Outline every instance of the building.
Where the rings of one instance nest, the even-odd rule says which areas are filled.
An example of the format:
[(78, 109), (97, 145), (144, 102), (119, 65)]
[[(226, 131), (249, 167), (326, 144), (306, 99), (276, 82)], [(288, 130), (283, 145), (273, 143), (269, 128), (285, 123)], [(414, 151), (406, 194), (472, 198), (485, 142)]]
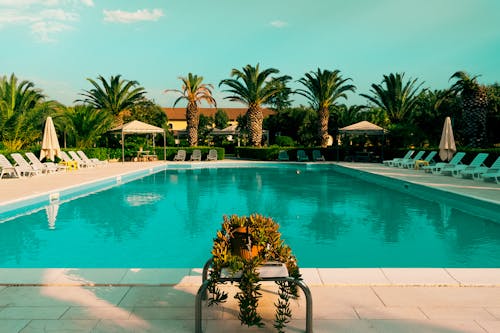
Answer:
[[(183, 131), (187, 128), (186, 113), (186, 107), (177, 107), (175, 108), (163, 108), (168, 118), (168, 125), (171, 130), (175, 132), (178, 131)], [(224, 110), (228, 116), (229, 120), (229, 125), (233, 125), (237, 124), (237, 118), (241, 115), (245, 115), (247, 111), (247, 108), (199, 108), (199, 112), (205, 116), (214, 117), (218, 109)], [(271, 115), (276, 113), (270, 109), (263, 108), (263, 113), (264, 119)]]

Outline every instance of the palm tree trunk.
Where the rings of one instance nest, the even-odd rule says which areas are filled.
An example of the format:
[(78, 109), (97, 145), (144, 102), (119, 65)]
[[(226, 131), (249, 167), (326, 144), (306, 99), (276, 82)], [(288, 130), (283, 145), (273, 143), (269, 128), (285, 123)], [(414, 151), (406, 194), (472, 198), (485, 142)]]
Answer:
[(487, 142), (487, 132), (486, 128), (487, 108), (488, 104), (486, 90), (479, 88), (476, 91), (463, 97), (463, 115), (465, 124), (464, 133), (469, 147), (481, 148), (486, 146)]
[(257, 105), (250, 105), (247, 113), (248, 121), (248, 125), (250, 144), (255, 147), (260, 147), (262, 140), (262, 134), (263, 114), (261, 108)]
[(329, 135), (328, 134), (328, 128), (329, 112), (328, 108), (323, 107), (319, 110), (318, 119), (318, 140), (321, 147), (326, 148), (328, 144)]
[(199, 116), (198, 109), (196, 103), (193, 103), (189, 102), (186, 109), (187, 131), (188, 138), (188, 142), (190, 146), (197, 146), (198, 142), (198, 132)]

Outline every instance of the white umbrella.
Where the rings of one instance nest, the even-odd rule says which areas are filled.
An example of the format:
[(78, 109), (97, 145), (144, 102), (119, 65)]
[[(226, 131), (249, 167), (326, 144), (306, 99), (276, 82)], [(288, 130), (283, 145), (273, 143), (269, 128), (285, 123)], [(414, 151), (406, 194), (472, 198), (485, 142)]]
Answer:
[(456, 152), (456, 147), (450, 117), (446, 117), (443, 128), (441, 139), (439, 146), (439, 154), (440, 158), (444, 161), (450, 161), (453, 156)]
[(42, 143), (42, 146), (40, 154), (40, 161), (44, 158), (50, 159), (50, 160), (54, 161), (55, 156), (60, 156), (60, 147), (57, 136), (55, 128), (51, 117), (49, 116), (46, 120), (45, 125)]

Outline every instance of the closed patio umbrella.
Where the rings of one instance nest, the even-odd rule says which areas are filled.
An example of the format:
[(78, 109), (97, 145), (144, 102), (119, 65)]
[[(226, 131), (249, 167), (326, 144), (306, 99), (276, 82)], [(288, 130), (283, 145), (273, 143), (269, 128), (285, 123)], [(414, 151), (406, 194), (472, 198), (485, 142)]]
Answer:
[(54, 161), (55, 156), (60, 156), (60, 147), (57, 136), (55, 128), (51, 117), (49, 116), (46, 120), (45, 125), (42, 142), (41, 152), (40, 153), (40, 161), (44, 158), (50, 159), (50, 160)]
[(441, 139), (439, 146), (439, 154), (440, 158), (444, 161), (450, 161), (453, 156), (456, 152), (456, 147), (450, 117), (446, 117), (443, 128)]

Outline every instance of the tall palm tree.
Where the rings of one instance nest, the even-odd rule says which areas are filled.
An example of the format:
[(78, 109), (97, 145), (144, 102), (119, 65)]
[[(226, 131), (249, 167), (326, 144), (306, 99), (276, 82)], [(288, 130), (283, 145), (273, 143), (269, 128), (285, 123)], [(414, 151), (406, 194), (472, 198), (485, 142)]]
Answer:
[(287, 76), (271, 78), (270, 75), (279, 73), (278, 69), (270, 68), (260, 71), (259, 64), (254, 67), (248, 64), (242, 70), (232, 69), (231, 74), (236, 79), (225, 79), (220, 82), (218, 86), (225, 85), (230, 88), (224, 92), (228, 92), (232, 95), (224, 98), (233, 101), (237, 101), (247, 105), (248, 109), (246, 114), (247, 119), (250, 143), (253, 146), (260, 147), (262, 140), (262, 128), (263, 120), (262, 105), (267, 104), (271, 98), (281, 92), (284, 88), (284, 84), (291, 78)]
[(391, 122), (395, 124), (403, 122), (407, 116), (410, 116), (415, 108), (418, 101), (417, 92), (423, 83), (417, 84), (417, 79), (410, 79), (405, 83), (403, 83), (404, 73), (392, 73), (388, 75), (384, 75), (382, 82), (379, 84), (372, 84), (370, 91), (372, 95), (360, 94), (371, 102), (385, 110)]
[(37, 111), (44, 112), (50, 105), (45, 102), (45, 97), (39, 89), (36, 89), (34, 83), (26, 80), (20, 82), (13, 72), (8, 79), (6, 76), (0, 77), (0, 137), (6, 147), (14, 150), (22, 148), (26, 144), (34, 141), (38, 135), (41, 135), (36, 127), (39, 124), (34, 121), (36, 117)]
[(297, 81), (306, 87), (306, 89), (297, 89), (297, 93), (307, 98), (311, 106), (318, 114), (318, 126), (317, 124), (318, 141), (321, 147), (327, 147), (329, 137), (328, 130), (328, 124), (330, 112), (338, 99), (342, 98), (347, 99), (347, 91), (355, 91), (355, 86), (350, 84), (345, 84), (350, 78), (343, 79), (339, 70), (329, 71), (318, 68), (316, 72), (310, 72), (305, 74), (305, 76)]
[(98, 82), (89, 78), (86, 79), (95, 87), (90, 90), (85, 90), (80, 95), (84, 96), (85, 98), (81, 100), (77, 100), (74, 102), (82, 102), (90, 105), (96, 109), (106, 111), (113, 115), (117, 124), (122, 124), (124, 115), (128, 114), (130, 108), (143, 100), (144, 95), (146, 92), (143, 87), (139, 86), (138, 82), (133, 80), (131, 81), (121, 79), (121, 75), (111, 76), (109, 82), (99, 74), (98, 79), (102, 83), (102, 88)]
[(181, 94), (174, 103), (174, 107), (181, 100), (187, 99), (186, 114), (188, 141), (190, 146), (197, 146), (198, 142), (199, 109), (198, 108), (202, 101), (206, 101), (210, 105), (216, 106), (216, 102), (212, 95), (213, 86), (210, 84), (203, 84), (203, 76), (194, 75), (189, 72), (187, 77), (178, 77), (183, 83), (182, 90), (166, 90), (166, 92), (172, 91)]
[(451, 76), (450, 79), (456, 79), (450, 90), (454, 93), (460, 95), (461, 99), (463, 118), (465, 127), (464, 130), (465, 139), (468, 140), (468, 146), (473, 147), (485, 147), (487, 139), (486, 122), (488, 102), (487, 90), (485, 86), (479, 84), (477, 81), (478, 76), (470, 77), (466, 72), (458, 71)]

